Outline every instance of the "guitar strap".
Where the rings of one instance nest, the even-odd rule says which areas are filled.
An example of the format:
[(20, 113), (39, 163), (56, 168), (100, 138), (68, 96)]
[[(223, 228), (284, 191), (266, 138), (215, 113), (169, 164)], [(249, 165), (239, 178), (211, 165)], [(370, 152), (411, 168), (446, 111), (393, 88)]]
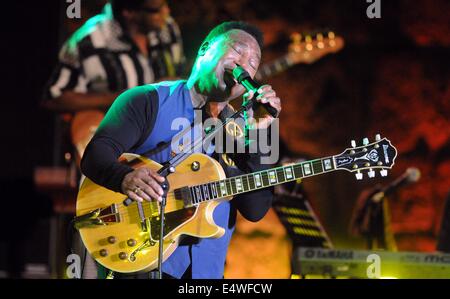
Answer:
[[(172, 144), (177, 144), (181, 140), (188, 134), (192, 134), (192, 130), (195, 129), (195, 123), (191, 123), (191, 125), (187, 127), (183, 130), (177, 134), (169, 141), (165, 142), (160, 142), (156, 147), (149, 149), (140, 155), (146, 156), (150, 156), (155, 155), (165, 150)], [(227, 118), (231, 117), (234, 112), (233, 108), (227, 104), (224, 108), (219, 115), (219, 119), (223, 121)], [(205, 105), (201, 108), (194, 108), (194, 110), (201, 111), (202, 115), (202, 121), (204, 121), (209, 114), (207, 113), (205, 107), (207, 106)], [(190, 145), (183, 144), (183, 149), (193, 149), (195, 144), (199, 143), (199, 139), (193, 141)], [(176, 157), (184, 152), (182, 151), (177, 155), (176, 155), (169, 160), (164, 162), (172, 162), (177, 160)], [(209, 134), (204, 131), (201, 137), (202, 139), (203, 137), (202, 144), (203, 146), (206, 139), (205, 136)], [(224, 134), (228, 134), (227, 130), (225, 130)], [(215, 134), (218, 132), (210, 132)], [(179, 164), (182, 160), (178, 161)]]
[[(189, 157), (192, 152), (191, 151), (187, 152), (186, 150), (195, 149), (199, 148), (200, 145), (204, 145), (213, 140), (214, 137), (229, 124), (235, 120), (235, 119), (245, 117), (243, 112), (251, 106), (242, 106), (240, 110), (236, 111), (228, 104), (220, 113), (219, 118), (223, 122), (218, 126), (214, 126), (210, 128), (206, 128), (203, 132), (200, 137), (191, 142), (190, 146), (184, 146), (182, 151), (170, 159), (167, 163), (171, 166), (175, 167), (187, 158)], [(205, 117), (209, 114), (206, 111), (206, 105), (202, 107), (203, 112), (202, 116)], [(225, 130), (225, 135), (228, 132)]]

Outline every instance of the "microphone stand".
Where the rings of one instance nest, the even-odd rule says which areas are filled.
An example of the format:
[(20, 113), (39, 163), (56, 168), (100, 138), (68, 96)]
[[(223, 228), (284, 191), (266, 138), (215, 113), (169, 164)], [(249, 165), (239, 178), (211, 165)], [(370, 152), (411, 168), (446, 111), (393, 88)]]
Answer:
[(162, 168), (158, 170), (158, 174), (165, 177), (165, 182), (162, 183), (161, 186), (163, 190), (162, 200), (160, 204), (160, 214), (159, 218), (160, 222), (159, 248), (158, 257), (158, 274), (157, 278), (162, 280), (162, 270), (163, 248), (163, 243), (165, 219), (165, 209), (167, 201), (167, 193), (170, 187), (167, 178), (168, 175), (175, 172), (175, 167), (169, 162), (164, 164)]
[[(368, 209), (367, 213), (368, 221), (367, 226), (368, 230), (367, 239), (367, 245), (369, 250), (376, 249), (388, 249), (386, 238), (386, 217), (388, 217), (385, 212), (385, 204), (386, 198), (385, 193), (382, 189), (369, 196), (368, 201)], [(376, 240), (376, 245), (374, 244)]]

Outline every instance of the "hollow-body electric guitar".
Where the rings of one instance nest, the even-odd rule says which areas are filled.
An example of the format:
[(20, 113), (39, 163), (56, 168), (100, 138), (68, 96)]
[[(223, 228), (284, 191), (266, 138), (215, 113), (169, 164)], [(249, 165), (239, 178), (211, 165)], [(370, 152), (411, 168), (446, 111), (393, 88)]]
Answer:
[[(375, 176), (375, 170), (380, 170), (381, 176), (386, 176), (388, 169), (392, 168), (397, 152), (390, 141), (377, 135), (375, 142), (371, 143), (365, 138), (362, 146), (357, 147), (352, 141), (352, 147), (337, 155), (274, 168), (268, 170), (227, 178), (220, 164), (212, 158), (203, 154), (193, 154), (177, 166), (175, 173), (168, 176), (169, 187), (165, 212), (165, 222), (163, 244), (163, 260), (167, 259), (176, 249), (181, 238), (186, 235), (202, 238), (220, 238), (226, 231), (215, 224), (213, 217), (214, 209), (223, 201), (231, 200), (235, 195), (333, 171), (344, 170), (356, 173), (356, 179), (362, 179), (364, 170), (370, 178)], [(82, 182), (77, 199), (75, 225), (79, 230), (85, 246), (94, 259), (107, 268), (122, 273), (151, 271), (157, 267), (159, 244), (159, 202), (133, 203), (127, 206), (123, 205), (126, 195), (109, 190), (96, 184), (86, 177)], [(123, 154), (120, 160), (134, 168), (147, 167), (157, 171), (163, 166), (142, 156), (131, 154)]]

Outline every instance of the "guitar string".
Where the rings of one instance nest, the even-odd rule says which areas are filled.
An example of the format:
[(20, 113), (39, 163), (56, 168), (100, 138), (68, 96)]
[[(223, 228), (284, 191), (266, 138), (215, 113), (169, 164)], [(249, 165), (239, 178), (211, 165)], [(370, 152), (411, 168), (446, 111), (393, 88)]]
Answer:
[[(270, 171), (274, 171), (278, 176), (277, 170), (281, 169), (285, 169), (292, 166), (293, 170), (295, 166), (300, 167), (304, 164), (310, 163), (313, 170), (315, 165), (316, 166), (320, 164), (322, 170), (310, 175), (316, 175), (335, 170), (336, 169), (328, 170), (323, 170), (322, 161), (328, 158), (320, 158), (295, 164), (277, 167), (271, 169), (253, 173), (251, 174), (256, 174), (262, 172), (268, 176)], [(284, 182), (278, 182), (278, 178), (275, 184), (270, 183), (270, 181), (268, 185), (264, 185), (254, 188), (249, 188), (249, 190), (245, 190), (242, 186), (242, 191), (236, 192), (231, 191), (232, 194), (228, 194), (223, 196), (210, 198), (214, 200), (236, 195), (243, 192), (249, 192), (253, 190), (261, 189), (276, 185), (285, 183), (309, 176), (303, 174), (297, 178), (293, 172), (293, 178), (289, 179), (285, 178)], [(139, 211), (134, 207), (130, 209), (128, 207), (124, 207), (127, 208), (120, 214), (124, 216), (129, 215), (132, 217), (140, 217)], [(191, 187), (203, 185), (207, 184), (218, 183), (223, 182), (229, 180), (231, 184), (236, 185), (236, 182), (232, 183), (231, 179), (241, 178), (242, 179), (250, 174), (245, 175), (237, 176), (198, 185), (190, 186)], [(143, 203), (143, 208), (153, 210), (153, 207), (150, 207), (156, 202), (149, 202), (147, 201)], [(208, 199), (206, 200), (201, 200), (197, 203), (201, 203), (209, 201)], [(251, 186), (250, 185), (248, 176), (247, 179), (247, 185)], [(119, 209), (124, 206), (119, 203), (118, 206)], [(174, 195), (172, 191), (172, 197), (173, 199)], [(284, 171), (283, 170), (283, 175), (286, 175)], [(170, 201), (170, 198), (167, 199)], [(237, 190), (237, 186), (235, 189)]]

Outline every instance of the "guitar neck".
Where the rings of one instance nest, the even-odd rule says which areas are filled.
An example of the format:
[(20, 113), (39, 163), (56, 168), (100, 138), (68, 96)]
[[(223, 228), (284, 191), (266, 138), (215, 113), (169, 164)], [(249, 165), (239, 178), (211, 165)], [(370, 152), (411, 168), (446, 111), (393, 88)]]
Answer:
[(278, 167), (266, 170), (229, 178), (204, 184), (188, 187), (192, 204), (196, 204), (207, 201), (240, 194), (265, 188), (297, 180), (305, 177), (309, 177), (336, 170), (335, 159), (334, 155), (329, 157), (312, 160), (290, 165)]
[(267, 78), (276, 74), (284, 71), (294, 65), (293, 61), (290, 60), (288, 54), (285, 55), (280, 57), (268, 63), (261, 65), (255, 77), (256, 81), (261, 81)]

